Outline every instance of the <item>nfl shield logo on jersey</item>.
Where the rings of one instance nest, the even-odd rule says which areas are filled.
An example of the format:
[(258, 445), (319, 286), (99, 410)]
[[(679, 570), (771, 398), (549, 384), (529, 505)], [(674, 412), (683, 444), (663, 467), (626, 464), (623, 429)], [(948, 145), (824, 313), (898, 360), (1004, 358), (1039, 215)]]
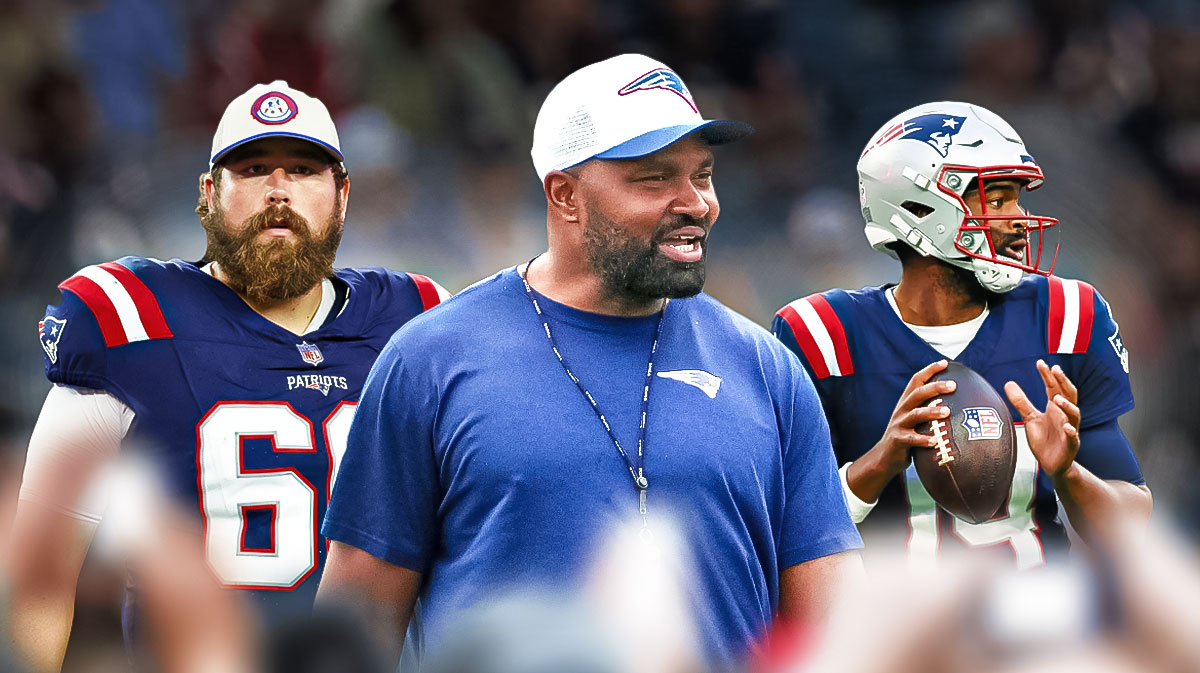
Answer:
[(963, 410), (964, 416), (962, 423), (968, 434), (968, 440), (999, 439), (1002, 435), (1002, 423), (996, 411), (991, 408), (967, 408)]
[(57, 348), (67, 321), (54, 318), (50, 316), (47, 316), (38, 323), (39, 340), (51, 363), (55, 364), (57, 360)]
[(323, 362), (324, 358), (318, 346), (305, 342), (296, 345), (296, 346), (302, 357), (305, 362), (310, 364), (316, 366)]

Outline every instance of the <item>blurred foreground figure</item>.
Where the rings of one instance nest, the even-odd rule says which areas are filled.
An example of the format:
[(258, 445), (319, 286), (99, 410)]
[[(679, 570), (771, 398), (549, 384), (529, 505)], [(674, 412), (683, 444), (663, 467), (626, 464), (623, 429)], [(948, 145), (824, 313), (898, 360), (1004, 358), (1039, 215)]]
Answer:
[[(901, 262), (901, 282), (854, 291), (832, 290), (794, 301), (777, 312), (772, 331), (799, 356), (817, 384), (831, 428), (846, 498), (866, 543), (866, 553), (904, 545), (913, 559), (925, 563), (944, 551), (964, 548), (1002, 555), (1019, 568), (1034, 568), (1068, 547), (1066, 527), (1059, 514), (1060, 501), (1073, 527), (1087, 540), (1098, 520), (1114, 508), (1143, 521), (1149, 518), (1152, 498), (1117, 418), (1133, 408), (1128, 355), (1107, 302), (1090, 284), (1049, 275), (1059, 251), (1046, 234), (1058, 220), (1030, 214), (1020, 203), (1021, 193), (1042, 186), (1043, 172), (1011, 126), (989, 110), (963, 103), (938, 101), (907, 110), (885, 124), (866, 147), (858, 163), (860, 195), (868, 242)], [(993, 439), (1001, 433), (995, 410), (974, 407), (951, 419), (947, 407), (929, 403), (952, 390), (953, 382), (929, 382), (929, 378), (946, 367), (946, 358), (962, 362), (1007, 395), (1016, 421), (1016, 468), (1007, 503), (990, 520), (975, 524), (954, 517), (936, 505), (911, 464), (912, 451), (932, 451), (936, 438), (915, 431), (922, 422), (939, 421), (966, 428), (972, 438)]]
[[(277, 81), (253, 87), (230, 103), (213, 138), (209, 170), (201, 175), (197, 212), (209, 240), (205, 258), (197, 263), (129, 257), (84, 268), (61, 284), (62, 300), (38, 323), (47, 376), (53, 384), (31, 438), (8, 563), (12, 584), (10, 633), (16, 650), (37, 672), (58, 670), (68, 640), (78, 571), (104, 508), (103, 498), (84, 495), (100, 466), (110, 462), (122, 445), (148, 458), (165, 492), (182, 503), (199, 519), (194, 539), (222, 585), (252, 593), (267, 620), (308, 612), (325, 559), (326, 543), (317, 531), (346, 442), (357, 399), (371, 364), (392, 334), (409, 319), (438, 303), (446, 293), (428, 278), (376, 268), (335, 270), (332, 265), (343, 231), (350, 186), (333, 121), (320, 101)], [(143, 632), (136, 580), (127, 595), (126, 639)]]
[(1153, 526), (1148, 534), (1140, 517), (1115, 513), (1102, 529), (1094, 528), (1091, 546), (1098, 550), (1099, 564), (1058, 564), (1022, 573), (995, 559), (989, 563), (960, 557), (932, 566), (913, 567), (898, 556), (874, 564), (868, 580), (842, 597), (828, 628), (804, 658), (759, 672), (797, 670), (815, 673), (1159, 673), (1200, 671), (1200, 569), (1193, 549), (1185, 549), (1170, 532)]
[[(777, 613), (820, 621), (841, 572), (856, 566), (860, 541), (846, 510), (816, 392), (797, 361), (771, 335), (703, 293), (708, 235), (720, 212), (714, 186), (714, 145), (738, 139), (751, 130), (739, 122), (704, 120), (679, 76), (663, 63), (628, 53), (582, 68), (561, 81), (546, 99), (536, 121), (532, 156), (547, 202), (548, 252), (478, 283), (404, 328), (382, 353), (366, 386), (323, 531), (333, 542), (320, 602), (346, 600), (391, 626), (382, 635), (396, 652), (420, 594), (424, 645), (435, 651), (454, 631), (455, 615), (498, 592), (526, 587), (565, 596), (580, 591), (611, 530), (632, 516), (648, 545), (667, 522), (677, 524), (688, 567), (688, 607), (704, 659), (737, 663)], [(635, 565), (620, 590), (634, 591), (640, 571)]]

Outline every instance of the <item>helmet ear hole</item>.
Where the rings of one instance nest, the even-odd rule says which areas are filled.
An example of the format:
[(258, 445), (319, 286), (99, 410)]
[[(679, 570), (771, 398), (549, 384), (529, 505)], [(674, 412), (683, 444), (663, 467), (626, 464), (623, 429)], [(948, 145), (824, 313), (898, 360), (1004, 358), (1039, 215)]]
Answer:
[(909, 200), (901, 203), (900, 206), (918, 218), (924, 218), (933, 212), (934, 208), (922, 203)]

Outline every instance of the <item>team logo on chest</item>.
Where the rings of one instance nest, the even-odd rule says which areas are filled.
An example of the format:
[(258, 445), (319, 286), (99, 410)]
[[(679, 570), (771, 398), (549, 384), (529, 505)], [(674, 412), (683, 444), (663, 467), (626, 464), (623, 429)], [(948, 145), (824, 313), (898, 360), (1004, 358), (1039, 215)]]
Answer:
[(56, 363), (58, 345), (66, 325), (67, 321), (47, 316), (38, 323), (39, 339), (42, 346), (52, 364)]
[(1002, 423), (996, 411), (991, 408), (967, 408), (963, 410), (964, 416), (961, 424), (968, 433), (968, 440), (999, 439), (1002, 435)]
[(316, 366), (324, 361), (323, 355), (317, 345), (304, 342), (295, 345), (296, 346), (304, 362)]
[(315, 390), (326, 397), (333, 388), (348, 390), (348, 382), (346, 377), (314, 374), (303, 374), (299, 375), (288, 375), (287, 380), (288, 390), (303, 389)]
[(722, 382), (721, 378), (702, 370), (674, 370), (657, 372), (657, 377), (678, 381), (697, 388), (711, 399), (715, 398)]

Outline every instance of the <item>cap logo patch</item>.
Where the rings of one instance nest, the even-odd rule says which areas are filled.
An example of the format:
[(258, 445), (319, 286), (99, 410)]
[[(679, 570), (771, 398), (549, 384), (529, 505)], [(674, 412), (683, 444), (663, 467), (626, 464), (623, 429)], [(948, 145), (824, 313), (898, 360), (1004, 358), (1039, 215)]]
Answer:
[(695, 104), (689, 91), (677, 74), (666, 68), (659, 68), (642, 75), (620, 89), (617, 95), (624, 96), (639, 91), (644, 91), (658, 89), (669, 91), (677, 95), (685, 101), (693, 111), (698, 113), (698, 109)]
[(266, 124), (280, 124), (288, 122), (295, 117), (298, 112), (297, 103), (289, 96), (280, 92), (269, 92), (256, 99), (251, 108), (251, 114), (260, 122)]

